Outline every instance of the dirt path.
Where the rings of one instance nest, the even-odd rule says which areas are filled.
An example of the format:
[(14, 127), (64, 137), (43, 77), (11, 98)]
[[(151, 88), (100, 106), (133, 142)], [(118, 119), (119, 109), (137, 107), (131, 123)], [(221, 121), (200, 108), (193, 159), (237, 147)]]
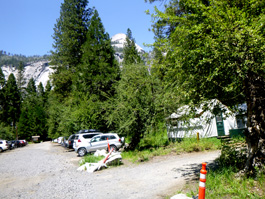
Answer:
[(210, 163), (219, 156), (219, 152), (205, 152), (157, 157), (148, 162), (137, 164), (125, 164), (121, 166), (107, 169), (93, 173), (81, 172), (75, 171), (78, 167), (78, 162), (81, 158), (77, 156), (75, 152), (66, 152), (66, 150), (57, 144), (49, 142), (44, 143), (29, 145), (25, 147), (5, 152), (0, 154), (0, 171), (1, 175), (0, 182), (1, 198), (82, 198), (90, 198), (101, 199), (105, 198), (112, 199), (122, 198), (131, 199), (129, 198), (137, 199), (141, 198), (146, 199), (156, 199), (165, 198), (165, 196), (173, 194), (184, 186), (186, 182), (199, 175), (199, 172), (202, 162), (206, 162)]

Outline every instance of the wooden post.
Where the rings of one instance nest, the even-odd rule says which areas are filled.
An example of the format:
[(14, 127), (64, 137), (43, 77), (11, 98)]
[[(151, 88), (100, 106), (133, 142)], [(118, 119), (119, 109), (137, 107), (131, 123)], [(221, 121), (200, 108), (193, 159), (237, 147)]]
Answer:
[(197, 132), (197, 141), (199, 141), (199, 132)]

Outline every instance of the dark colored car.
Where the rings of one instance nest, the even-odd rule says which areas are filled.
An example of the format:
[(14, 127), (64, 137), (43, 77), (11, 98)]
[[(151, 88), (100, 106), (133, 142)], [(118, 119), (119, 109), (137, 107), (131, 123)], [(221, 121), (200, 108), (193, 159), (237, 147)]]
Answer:
[(74, 148), (73, 147), (74, 139), (76, 134), (71, 134), (73, 135), (69, 136), (68, 141), (68, 146), (66, 146), (70, 149)]
[(11, 141), (7, 141), (8, 145), (8, 149), (11, 150), (15, 148), (15, 143), (14, 143)]
[(18, 141), (20, 144), (20, 146), (26, 146), (27, 144), (28, 143), (24, 140), (18, 140)]

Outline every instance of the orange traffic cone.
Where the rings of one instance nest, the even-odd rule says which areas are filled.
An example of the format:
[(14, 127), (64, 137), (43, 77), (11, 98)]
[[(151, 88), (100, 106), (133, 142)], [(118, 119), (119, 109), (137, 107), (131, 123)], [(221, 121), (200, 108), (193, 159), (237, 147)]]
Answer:
[(110, 147), (109, 142), (107, 137), (108, 150), (110, 153)]
[(205, 199), (205, 191), (206, 175), (207, 174), (206, 167), (207, 163), (203, 162), (205, 163), (202, 163), (202, 169), (200, 171), (200, 175), (199, 190), (199, 195), (198, 199)]

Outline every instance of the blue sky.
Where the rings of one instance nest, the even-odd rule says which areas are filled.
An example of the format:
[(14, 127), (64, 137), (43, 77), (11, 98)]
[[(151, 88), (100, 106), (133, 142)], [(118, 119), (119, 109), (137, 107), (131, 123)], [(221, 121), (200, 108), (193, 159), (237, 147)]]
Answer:
[[(64, 0), (0, 0), (0, 49), (13, 54), (20, 54), (28, 56), (49, 54), (49, 52), (52, 48), (53, 38), (52, 40), (53, 29), (57, 19), (60, 15), (60, 7)], [(144, 0), (90, 0), (88, 6), (91, 7), (95, 7), (98, 11), (106, 31), (109, 33), (110, 37), (118, 33), (125, 33), (126, 35), (127, 28), (130, 28), (137, 44), (149, 52), (150, 48), (144, 47), (143, 43), (153, 43), (153, 33), (148, 30), (151, 26), (151, 16), (145, 14), (145, 10), (149, 9), (151, 13), (155, 4), (160, 10), (164, 6), (159, 3), (153, 4), (145, 3)]]

